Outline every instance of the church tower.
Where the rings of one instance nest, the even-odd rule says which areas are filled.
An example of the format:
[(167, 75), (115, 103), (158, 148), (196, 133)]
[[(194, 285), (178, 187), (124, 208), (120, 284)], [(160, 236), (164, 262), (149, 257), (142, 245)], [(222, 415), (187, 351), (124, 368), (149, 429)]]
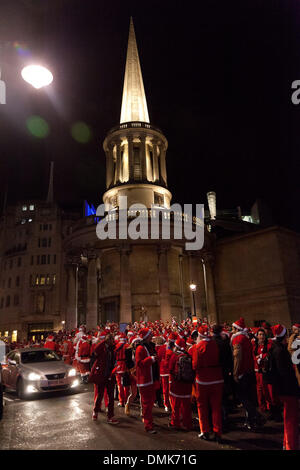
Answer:
[(128, 207), (139, 202), (149, 208), (153, 205), (169, 208), (172, 196), (167, 186), (166, 155), (168, 144), (167, 140), (161, 131), (150, 124), (144, 87), (135, 34), (133, 22), (131, 17), (130, 24), (121, 111), (120, 124), (109, 131), (104, 141), (103, 146), (106, 156), (106, 191), (103, 196), (104, 203), (114, 208), (119, 208), (119, 196), (127, 196)]

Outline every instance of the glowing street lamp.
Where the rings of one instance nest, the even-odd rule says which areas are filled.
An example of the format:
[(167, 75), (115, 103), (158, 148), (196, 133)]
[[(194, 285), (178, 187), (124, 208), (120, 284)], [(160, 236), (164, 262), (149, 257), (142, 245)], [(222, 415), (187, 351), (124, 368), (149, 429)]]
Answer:
[(34, 87), (34, 88), (39, 89), (48, 85), (53, 81), (53, 76), (51, 72), (46, 68), (42, 66), (38, 65), (28, 65), (22, 69), (21, 74), (23, 79)]
[(195, 317), (196, 315), (196, 310), (195, 301), (195, 297), (194, 292), (196, 291), (197, 285), (192, 282), (189, 287), (190, 287), (191, 293), (192, 291), (193, 301), (193, 311)]

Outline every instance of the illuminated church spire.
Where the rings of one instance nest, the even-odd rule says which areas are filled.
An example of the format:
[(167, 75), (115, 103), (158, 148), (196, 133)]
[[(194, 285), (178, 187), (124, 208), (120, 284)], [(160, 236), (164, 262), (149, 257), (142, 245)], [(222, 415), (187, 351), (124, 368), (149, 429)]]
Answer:
[(132, 17), (130, 20), (130, 24), (126, 64), (124, 81), (122, 102), (120, 123), (136, 121), (150, 123), (149, 118), (145, 93), (137, 46)]

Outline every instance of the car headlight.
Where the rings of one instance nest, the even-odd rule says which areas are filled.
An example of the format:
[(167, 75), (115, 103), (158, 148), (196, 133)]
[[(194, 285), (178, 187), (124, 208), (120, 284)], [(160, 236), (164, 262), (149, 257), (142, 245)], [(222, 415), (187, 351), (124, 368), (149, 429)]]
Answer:
[(31, 381), (39, 380), (41, 379), (41, 375), (38, 374), (34, 372), (30, 372), (32, 373), (29, 373), (28, 378), (28, 380), (33, 380)]
[(70, 377), (76, 376), (76, 369), (73, 368), (69, 370), (68, 375)]

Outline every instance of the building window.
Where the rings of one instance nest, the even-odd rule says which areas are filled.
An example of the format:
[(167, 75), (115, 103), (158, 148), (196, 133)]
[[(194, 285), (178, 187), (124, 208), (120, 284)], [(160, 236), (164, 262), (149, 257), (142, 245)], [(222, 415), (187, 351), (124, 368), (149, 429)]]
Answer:
[(18, 260), (18, 264), (17, 264), (19, 268), (21, 266), (22, 262), (22, 258), (19, 257)]
[(12, 269), (13, 265), (13, 260), (10, 260), (9, 268)]
[(16, 278), (16, 282), (15, 283), (16, 287), (19, 287), (20, 283), (20, 278), (18, 275)]
[(43, 247), (47, 247), (47, 238), (43, 238), (42, 241), (41, 247), (42, 246)]
[(1, 298), (0, 308), (2, 309), (4, 306), (4, 297)]
[(42, 231), (42, 224), (40, 224), (40, 231)]
[(49, 285), (50, 283), (50, 276), (48, 273), (46, 279), (46, 284)]
[(43, 227), (44, 232), (46, 230), (48, 230), (48, 224), (44, 224)]
[(56, 274), (53, 274), (53, 285), (57, 284), (56, 283)]
[(40, 257), (38, 254), (37, 259), (37, 263), (39, 266), (40, 262)]
[(42, 265), (46, 264), (46, 255), (42, 255), (41, 258), (41, 263)]
[(17, 295), (14, 295), (14, 304), (15, 306), (19, 305), (19, 295), (15, 294)]
[(39, 285), (39, 276), (37, 275), (36, 274), (35, 285)]
[(42, 246), (41, 245), (41, 239), (39, 237), (38, 242), (38, 247)]
[(4, 336), (7, 337), (8, 337), (9, 333), (9, 331), (5, 331)]
[(2, 283), (2, 287), (4, 290), (5, 286), (5, 280), (3, 280)]
[(51, 238), (48, 238), (48, 247), (51, 247)]
[(40, 285), (45, 285), (46, 280), (44, 275), (41, 275), (40, 280)]
[(8, 283), (8, 288), (11, 288), (11, 278), (9, 278)]
[(34, 257), (32, 254), (31, 259), (31, 263), (29, 264), (33, 265), (34, 263)]
[(49, 224), (49, 230), (52, 230), (52, 224)]
[(25, 205), (22, 206), (22, 211), (27, 211), (27, 206)]
[(56, 254), (54, 254), (53, 257), (53, 263), (56, 264)]
[(34, 210), (34, 205), (33, 204), (29, 206), (29, 210), (32, 211)]
[(17, 330), (14, 330), (12, 333), (12, 342), (16, 342), (17, 340)]
[(21, 222), (22, 225), (26, 223), (26, 219), (22, 219)]
[(47, 264), (50, 264), (51, 262), (51, 255), (49, 254), (47, 258)]
[(10, 305), (10, 298), (9, 294), (6, 298), (6, 307), (9, 307)]

